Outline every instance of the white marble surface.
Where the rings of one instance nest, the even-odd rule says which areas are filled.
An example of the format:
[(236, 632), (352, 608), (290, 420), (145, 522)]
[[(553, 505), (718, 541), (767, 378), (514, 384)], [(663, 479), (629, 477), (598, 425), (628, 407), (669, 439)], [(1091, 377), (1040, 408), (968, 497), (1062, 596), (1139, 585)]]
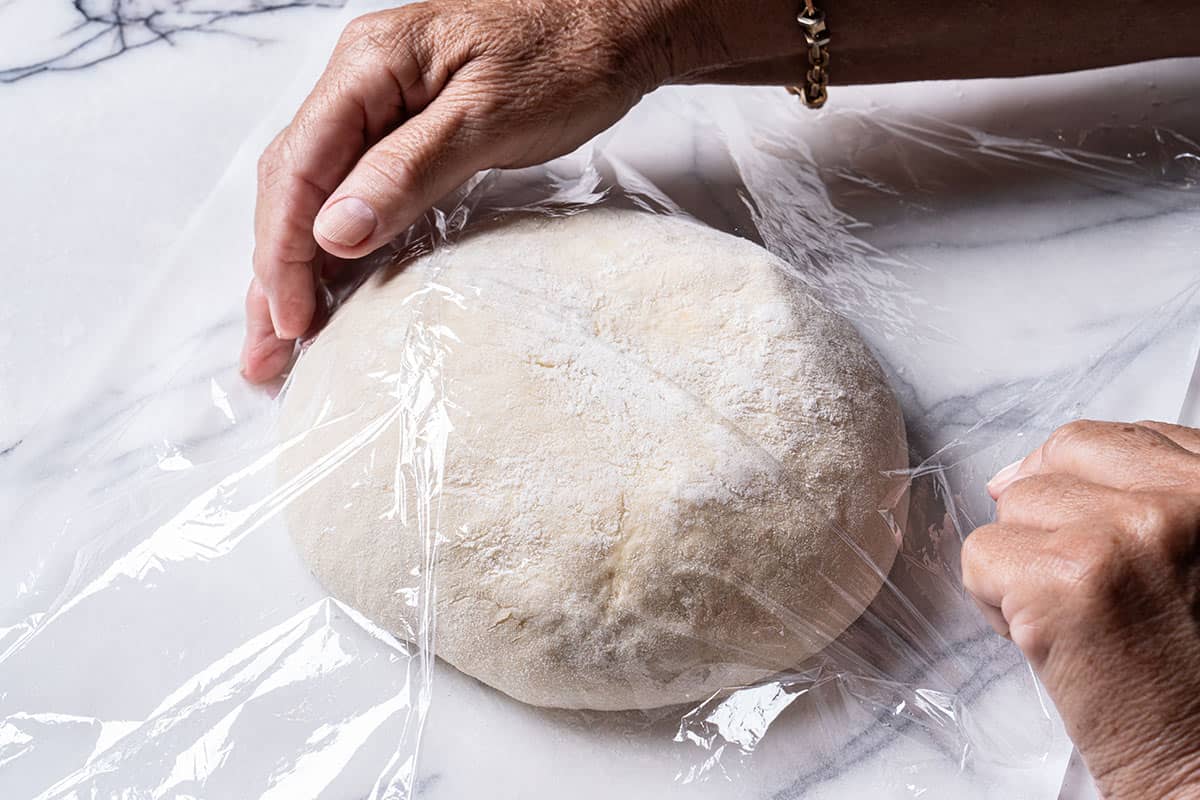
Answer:
[[(777, 92), (694, 90), (657, 95), (603, 142), (609, 165), (629, 186), (639, 177), (706, 223), (752, 236), (756, 228), (738, 192), (754, 201), (762, 240), (791, 259), (827, 301), (856, 321), (888, 365), (904, 403), (917, 460), (947, 468), (916, 479), (927, 495), (942, 474), (955, 506), (929, 502), (932, 515), (892, 580), (921, 614), (881, 602), (857, 634), (871, 640), (871, 622), (930, 621), (894, 648), (916, 672), (868, 687), (861, 671), (768, 706), (778, 716), (759, 743), (742, 708), (742, 753), (731, 742), (722, 756), (673, 740), (679, 714), (649, 720), (548, 714), (522, 707), (439, 665), (430, 682), (429, 663), (326, 598), (299, 562), (269, 504), (272, 399), (238, 381), (235, 362), (247, 261), (252, 160), (316, 65), (309, 49), (338, 25), (330, 10), (225, 0), (215, 7), (260, 11), (217, 19), (186, 0), (125, 4), (148, 12), (126, 26), (95, 19), (77, 31), (70, 2), (0, 3), (0, 206), (8, 292), (0, 306), (0, 662), (0, 795), (18, 797), (155, 788), (162, 796), (366, 797), (376, 782), (425, 797), (850, 797), (1049, 798), (1058, 793), (1068, 746), (1012, 647), (986, 635), (952, 584), (957, 535), (988, 514), (981, 480), (1056, 424), (1075, 415), (1177, 418), (1187, 410), (1200, 330), (1200, 188), (1200, 150), (1178, 138), (1200, 135), (1200, 78), (1194, 62), (1161, 63), (1052, 79), (840, 90), (827, 113), (803, 114)], [(424, 737), (415, 769), (407, 762), (425, 709)], [(65, 71), (34, 72), (24, 67), (48, 60)], [(83, 32), (98, 38), (71, 55)]]

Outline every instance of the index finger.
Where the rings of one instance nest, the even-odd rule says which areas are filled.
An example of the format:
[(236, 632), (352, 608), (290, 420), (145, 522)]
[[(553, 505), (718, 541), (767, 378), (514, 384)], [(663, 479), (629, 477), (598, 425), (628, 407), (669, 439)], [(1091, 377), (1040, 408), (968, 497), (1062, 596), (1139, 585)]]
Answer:
[(1127, 491), (1170, 489), (1200, 480), (1200, 456), (1158, 430), (1139, 424), (1079, 420), (1060, 427), (1038, 448), (1025, 459), (1005, 486), (997, 488), (997, 494), (1017, 480), (1039, 473), (1065, 473), (1099, 485)]

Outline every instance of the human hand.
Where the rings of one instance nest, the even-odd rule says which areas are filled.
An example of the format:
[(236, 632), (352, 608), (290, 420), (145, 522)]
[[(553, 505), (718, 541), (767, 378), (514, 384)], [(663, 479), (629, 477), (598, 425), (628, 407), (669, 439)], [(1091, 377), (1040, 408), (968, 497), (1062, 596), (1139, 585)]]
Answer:
[(1063, 426), (1025, 460), (998, 473), (988, 487), (997, 504), (996, 521), (973, 532), (965, 541), (962, 554), (963, 581), (998, 632), (1011, 637), (1029, 659), (1059, 709), (1074, 740), (1106, 800), (1200, 797), (1200, 430), (1154, 422), (1127, 424), (1080, 421)]
[[(260, 162), (255, 228), (254, 278), (246, 296), (247, 332), (242, 357), (244, 375), (255, 383), (272, 379), (287, 367), (296, 340), (313, 324), (318, 282), (329, 262), (363, 256), (401, 232), (435, 201), (481, 169), (532, 165), (566, 153), (613, 123), (647, 91), (665, 82), (796, 83), (805, 73), (806, 44), (797, 20), (798, 0), (431, 0), (360, 17), (347, 28), (323, 75), (290, 124), (267, 149)], [(1116, 39), (1093, 19), (1125, 8), (1115, 0), (1086, 4), (1060, 4), (1047, 16), (1044, 1), (977, 7), (968, 14), (952, 3), (899, 4), (885, 0), (841, 0), (829, 4), (836, 35), (834, 82), (870, 82), (1026, 74), (1077, 69), (1137, 59), (1194, 54), (1196, 42), (1192, 0), (1171, 0), (1126, 21), (1125, 38)], [(994, 48), (994, 30), (1007, 19), (1037, 17), (1042, 57), (1031, 61), (1023, 48)]]
[(403, 232), (421, 213), (482, 168), (530, 166), (566, 154), (613, 123), (667, 75), (668, 47), (662, 40), (673, 12), (673, 0), (499, 0), (482, 4), (462, 0), (433, 0), (359, 17), (347, 27), (321, 79), (288, 126), (260, 158), (255, 226), (254, 277), (246, 297), (247, 333), (242, 356), (243, 372), (250, 381), (267, 381), (280, 373), (291, 358), (293, 341), (309, 331), (316, 308), (317, 284), (330, 261), (363, 257)]

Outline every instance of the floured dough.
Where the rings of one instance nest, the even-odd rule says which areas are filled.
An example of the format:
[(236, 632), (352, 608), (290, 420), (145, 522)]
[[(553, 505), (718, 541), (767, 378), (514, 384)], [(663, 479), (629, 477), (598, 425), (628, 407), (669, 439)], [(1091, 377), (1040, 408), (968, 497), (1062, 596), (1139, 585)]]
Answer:
[[(283, 404), (281, 469), (290, 531), (314, 573), (331, 593), (404, 639), (420, 641), (422, 566), (436, 553), (433, 644), (439, 658), (518, 699), (541, 706), (600, 709), (647, 708), (692, 701), (796, 665), (838, 636), (873, 599), (899, 545), (883, 511), (902, 520), (905, 500), (891, 471), (907, 466), (902, 416), (880, 370), (853, 328), (798, 289), (783, 263), (752, 243), (683, 220), (630, 211), (594, 210), (567, 217), (516, 217), (490, 224), (405, 265), (375, 275), (349, 299), (298, 362)], [(436, 522), (437, 543), (421, 533)]]

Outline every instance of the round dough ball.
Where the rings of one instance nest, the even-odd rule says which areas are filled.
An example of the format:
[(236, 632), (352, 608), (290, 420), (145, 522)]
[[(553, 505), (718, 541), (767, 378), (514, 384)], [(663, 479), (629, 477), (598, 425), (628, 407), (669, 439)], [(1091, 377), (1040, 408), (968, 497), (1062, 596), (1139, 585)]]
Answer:
[[(339, 310), (297, 364), (282, 407), (281, 477), (293, 482), (286, 513), (291, 533), (315, 575), (331, 593), (403, 639), (420, 643), (433, 617), (433, 650), (448, 663), (519, 700), (541, 706), (613, 710), (656, 707), (703, 699), (718, 689), (758, 681), (821, 650), (855, 620), (876, 594), (895, 557), (899, 540), (885, 517), (904, 518), (903, 482), (886, 473), (908, 466), (902, 417), (882, 372), (850, 324), (816, 304), (782, 262), (754, 244), (678, 218), (603, 209), (562, 217), (513, 216), (468, 232), (461, 240), (371, 277)], [(414, 601), (432, 558), (435, 601), (424, 621)]]

